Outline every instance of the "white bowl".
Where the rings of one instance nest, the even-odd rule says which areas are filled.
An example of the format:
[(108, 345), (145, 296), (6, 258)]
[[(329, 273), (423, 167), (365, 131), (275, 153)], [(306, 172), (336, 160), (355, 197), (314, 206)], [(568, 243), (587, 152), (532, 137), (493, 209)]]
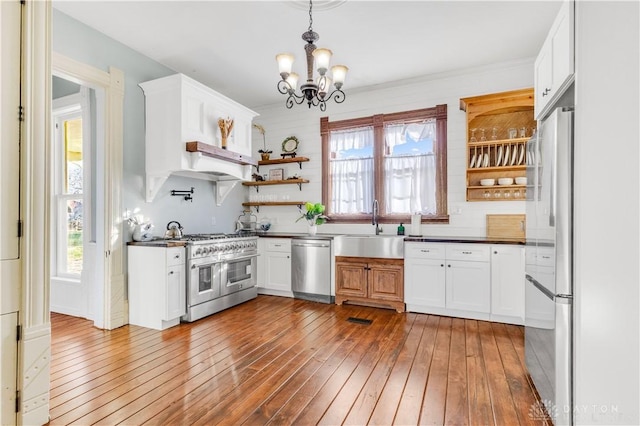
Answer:
[(527, 183), (527, 178), (525, 177), (516, 177), (515, 179), (515, 183), (518, 185), (526, 185)]
[(480, 185), (483, 186), (491, 186), (495, 185), (495, 179), (481, 179), (480, 181)]
[(498, 184), (501, 185), (512, 185), (514, 180), (512, 179), (514, 178), (499, 178), (498, 180)]

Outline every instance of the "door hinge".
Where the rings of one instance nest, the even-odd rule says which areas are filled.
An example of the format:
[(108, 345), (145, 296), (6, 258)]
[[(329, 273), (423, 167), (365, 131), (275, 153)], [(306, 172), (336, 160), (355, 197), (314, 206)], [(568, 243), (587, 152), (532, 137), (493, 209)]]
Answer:
[(15, 407), (15, 412), (18, 413), (19, 413), (20, 409), (20, 391), (18, 390), (16, 390)]
[(24, 110), (22, 106), (20, 104), (19, 109), (19, 121), (24, 121)]
[(19, 341), (22, 339), (22, 327), (21, 325), (17, 325), (16, 336), (16, 340)]
[(23, 236), (23, 224), (22, 220), (18, 220), (17, 227), (17, 237), (20, 238)]

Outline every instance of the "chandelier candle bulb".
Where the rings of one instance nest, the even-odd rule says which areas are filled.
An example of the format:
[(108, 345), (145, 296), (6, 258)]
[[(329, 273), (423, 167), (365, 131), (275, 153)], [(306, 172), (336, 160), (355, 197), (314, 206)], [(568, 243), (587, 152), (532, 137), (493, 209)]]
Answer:
[(335, 86), (338, 90), (342, 86), (345, 80), (348, 69), (346, 66), (342, 65), (336, 65), (331, 68), (331, 70)]
[(279, 68), (279, 72), (282, 78), (286, 80), (291, 73), (293, 61), (294, 61), (294, 55), (286, 53), (284, 54), (277, 54), (276, 58)]
[(329, 67), (330, 60), (332, 55), (332, 51), (328, 49), (324, 48), (318, 48), (313, 51), (313, 55), (315, 60), (317, 70), (320, 75), (324, 76), (327, 71)]

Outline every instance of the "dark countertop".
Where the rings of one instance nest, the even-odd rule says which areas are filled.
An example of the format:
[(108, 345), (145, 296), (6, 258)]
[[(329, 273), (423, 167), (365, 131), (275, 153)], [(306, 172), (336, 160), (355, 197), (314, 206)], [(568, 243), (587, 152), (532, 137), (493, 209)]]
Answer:
[(525, 245), (525, 240), (514, 238), (508, 238), (494, 239), (483, 237), (462, 237), (440, 236), (406, 236), (404, 240), (406, 242), (432, 242), (455, 243), (464, 243), (487, 244), (506, 244)]
[[(471, 237), (449, 236), (405, 236), (404, 241), (409, 242), (431, 242), (454, 243), (494, 244), (506, 244), (525, 245), (525, 240), (515, 238), (511, 239), (509, 238), (493, 239), (484, 237)], [(331, 238), (345, 234), (327, 234), (319, 233), (315, 236), (311, 236), (306, 233), (284, 232), (268, 232), (258, 234), (262, 238), (294, 238), (307, 237), (319, 239), (324, 238)]]
[(188, 241), (184, 240), (172, 240), (164, 239), (158, 238), (160, 239), (156, 239), (149, 241), (131, 241), (126, 244), (128, 245), (139, 246), (156, 247), (160, 247), (164, 248), (171, 247), (184, 247)]

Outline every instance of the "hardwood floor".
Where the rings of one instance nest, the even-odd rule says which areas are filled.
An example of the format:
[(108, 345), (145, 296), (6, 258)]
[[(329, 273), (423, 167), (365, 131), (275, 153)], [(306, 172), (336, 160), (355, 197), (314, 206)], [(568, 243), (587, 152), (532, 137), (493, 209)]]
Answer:
[[(110, 331), (97, 330), (89, 321), (52, 313), (51, 425), (63, 424), (238, 425), (286, 424), (361, 425), (418, 424), (489, 425), (545, 424), (545, 420), (536, 417), (538, 403), (524, 367), (523, 327), (486, 322), (346, 305), (338, 306), (270, 296), (260, 296), (254, 300), (193, 323), (180, 325), (162, 332), (135, 326), (126, 326)], [(372, 320), (370, 325), (349, 321), (350, 317)]]

